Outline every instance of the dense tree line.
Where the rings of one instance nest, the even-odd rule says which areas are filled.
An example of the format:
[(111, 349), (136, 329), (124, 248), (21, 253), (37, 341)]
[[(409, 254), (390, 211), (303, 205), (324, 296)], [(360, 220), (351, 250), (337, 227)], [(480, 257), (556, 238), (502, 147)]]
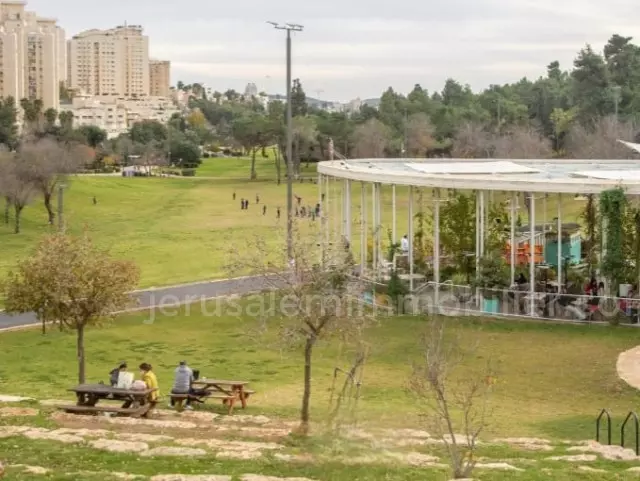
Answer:
[[(406, 95), (389, 88), (382, 95), (377, 109), (365, 105), (356, 113), (322, 111), (308, 107), (300, 80), (294, 81), (292, 103), (294, 122), (293, 162), (297, 173), (301, 160), (320, 160), (329, 158), (329, 138), (333, 141), (336, 157), (422, 157), (448, 155), (463, 157), (532, 157), (603, 157), (628, 156), (629, 152), (614, 143), (617, 137), (633, 140), (636, 136), (640, 97), (640, 47), (632, 43), (632, 38), (613, 35), (600, 54), (588, 45), (577, 53), (572, 70), (563, 70), (556, 60), (547, 65), (547, 74), (535, 80), (523, 78), (515, 83), (491, 86), (481, 92), (473, 92), (470, 87), (450, 78), (440, 92), (429, 92), (418, 84)], [(203, 88), (191, 101), (191, 107), (200, 110), (212, 128), (216, 143), (235, 145), (253, 155), (267, 145), (279, 145), (279, 154), (275, 161), (279, 173), (281, 158), (286, 162), (285, 135), (285, 104), (280, 101), (270, 101), (266, 108), (260, 98), (246, 98), (234, 91), (217, 92), (208, 99)], [(255, 169), (251, 166), (251, 178), (255, 178)], [(588, 139), (598, 135), (598, 142)]]

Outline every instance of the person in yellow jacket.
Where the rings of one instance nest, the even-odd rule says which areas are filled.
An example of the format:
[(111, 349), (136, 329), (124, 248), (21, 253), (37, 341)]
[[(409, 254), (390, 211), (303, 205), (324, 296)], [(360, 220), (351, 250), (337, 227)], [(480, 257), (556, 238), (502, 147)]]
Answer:
[(159, 396), (159, 387), (156, 375), (152, 370), (152, 366), (147, 363), (143, 363), (139, 366), (141, 373), (141, 379), (146, 385), (148, 389), (156, 389), (151, 393), (149, 395), (149, 401), (154, 404), (158, 402), (157, 401)]

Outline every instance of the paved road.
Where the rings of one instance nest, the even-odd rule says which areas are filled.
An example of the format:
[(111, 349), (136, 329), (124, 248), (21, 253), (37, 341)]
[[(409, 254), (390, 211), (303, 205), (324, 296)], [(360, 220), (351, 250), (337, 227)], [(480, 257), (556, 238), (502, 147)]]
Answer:
[[(157, 306), (177, 304), (207, 298), (211, 298), (235, 294), (246, 294), (250, 292), (271, 288), (277, 281), (276, 277), (269, 279), (262, 276), (256, 277), (247, 277), (189, 284), (159, 288), (136, 292), (135, 296), (139, 301), (138, 307), (145, 308)], [(30, 325), (38, 322), (33, 313), (13, 316), (0, 312), (0, 329)]]

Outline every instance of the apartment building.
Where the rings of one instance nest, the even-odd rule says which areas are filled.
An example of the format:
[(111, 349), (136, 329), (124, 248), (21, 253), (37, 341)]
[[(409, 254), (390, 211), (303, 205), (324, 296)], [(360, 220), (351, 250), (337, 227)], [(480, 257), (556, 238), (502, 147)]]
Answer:
[(110, 139), (126, 132), (134, 123), (144, 120), (156, 120), (163, 123), (167, 123), (173, 114), (179, 112), (171, 98), (150, 96), (134, 98), (119, 96), (100, 95), (99, 97), (80, 93), (73, 98), (72, 105), (63, 109), (73, 113), (75, 126), (91, 125), (96, 126), (106, 131)]
[(149, 40), (140, 25), (124, 25), (108, 30), (88, 30), (72, 37), (68, 42), (68, 66), (67, 83), (70, 88), (83, 91), (90, 95), (99, 96), (108, 95), (122, 96), (130, 98), (148, 96), (150, 92), (149, 49)]
[(65, 64), (65, 50), (61, 48), (65, 36), (64, 32), (57, 24), (55, 19), (39, 17), (34, 12), (26, 11), (26, 1), (4, 0), (0, 2), (0, 97), (12, 96), (18, 101), (23, 98), (41, 99), (45, 108), (59, 109), (59, 82), (65, 78), (60, 70)]
[(170, 93), (170, 62), (162, 60), (150, 60), (149, 64), (150, 82), (150, 95), (158, 97), (169, 97)]

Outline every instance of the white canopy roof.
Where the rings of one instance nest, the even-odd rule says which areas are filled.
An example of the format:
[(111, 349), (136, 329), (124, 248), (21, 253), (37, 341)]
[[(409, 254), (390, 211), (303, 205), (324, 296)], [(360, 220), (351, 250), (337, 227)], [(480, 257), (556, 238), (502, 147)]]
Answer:
[(515, 159), (497, 161), (493, 159), (441, 159), (361, 159), (320, 162), (317, 169), (320, 174), (338, 178), (374, 183), (404, 185), (448, 189), (551, 193), (594, 194), (617, 187), (622, 187), (630, 194), (640, 195), (640, 160), (629, 159), (619, 160), (580, 160), (558, 159), (521, 160)]
[(640, 181), (640, 170), (591, 170), (589, 171), (580, 171), (573, 174), (578, 177), (583, 177), (606, 180), (612, 180), (621, 182), (626, 181)]
[(459, 162), (454, 161), (443, 163), (418, 163), (414, 162), (406, 163), (405, 165), (420, 172), (428, 174), (508, 174), (531, 173), (537, 173), (541, 171), (526, 166), (520, 165), (510, 161), (492, 161), (472, 163), (467, 161)]

